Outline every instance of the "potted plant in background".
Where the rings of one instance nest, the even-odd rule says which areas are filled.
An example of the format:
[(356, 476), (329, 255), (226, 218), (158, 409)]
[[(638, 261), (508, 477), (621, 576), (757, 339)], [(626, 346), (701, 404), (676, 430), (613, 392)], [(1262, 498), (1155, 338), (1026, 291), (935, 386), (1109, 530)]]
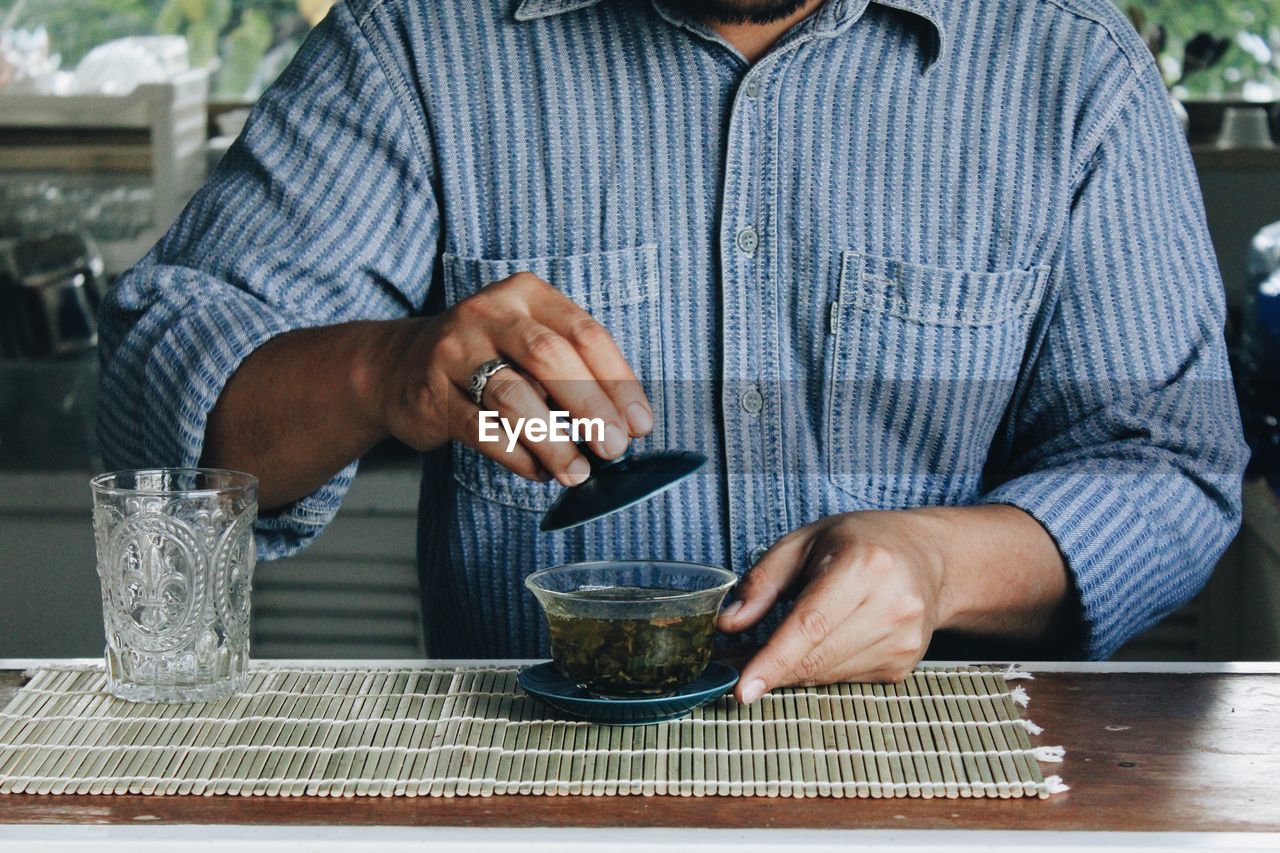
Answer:
[(1195, 145), (1215, 142), (1222, 128), (1224, 114), (1231, 108), (1266, 109), (1273, 124), (1280, 118), (1275, 104), (1280, 94), (1280, 0), (1126, 0), (1127, 14), (1155, 57), (1173, 98), (1184, 106), (1189, 120), (1189, 139)]
[[(209, 68), (212, 78), (211, 95), (215, 101), (252, 102), (286, 65), (308, 30), (326, 13), (333, 0), (34, 0), (27, 0), (22, 17), (28, 27), (44, 27), (56, 52), (61, 54), (63, 67), (72, 68), (94, 47), (120, 37), (151, 34), (180, 35), (186, 39), (191, 66)], [(5, 0), (0, 0), (0, 18), (6, 9), (19, 8)]]

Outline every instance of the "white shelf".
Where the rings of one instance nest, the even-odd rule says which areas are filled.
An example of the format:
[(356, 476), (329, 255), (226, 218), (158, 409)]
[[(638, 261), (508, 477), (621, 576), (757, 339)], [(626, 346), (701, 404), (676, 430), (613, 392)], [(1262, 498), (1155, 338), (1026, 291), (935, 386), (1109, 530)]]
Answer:
[(123, 175), (149, 182), (153, 189), (152, 226), (131, 240), (99, 241), (109, 272), (119, 272), (139, 259), (170, 225), (206, 177), (207, 102), (209, 81), (207, 69), (193, 69), (162, 83), (140, 85), (127, 95), (26, 95), (0, 94), (0, 173), (70, 176)]
[(151, 129), (156, 111), (169, 109), (170, 105), (181, 112), (197, 105), (203, 114), (208, 90), (208, 72), (203, 69), (193, 69), (162, 83), (142, 84), (126, 95), (48, 95), (0, 93), (0, 126), (39, 128), (57, 127), (76, 128)]

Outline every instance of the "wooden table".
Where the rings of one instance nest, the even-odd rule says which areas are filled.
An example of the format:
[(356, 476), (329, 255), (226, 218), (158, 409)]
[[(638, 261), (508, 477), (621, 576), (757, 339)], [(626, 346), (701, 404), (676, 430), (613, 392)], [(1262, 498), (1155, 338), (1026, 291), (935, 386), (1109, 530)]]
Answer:
[[(759, 830), (773, 829), (863, 832), (865, 841), (913, 838), (920, 844), (932, 836), (955, 850), (959, 839), (1018, 841), (1021, 831), (1036, 831), (1039, 845), (1061, 850), (1064, 838), (1044, 831), (1131, 834), (1107, 837), (1158, 848), (1200, 846), (1280, 850), (1280, 667), (1272, 665), (1027, 664), (1037, 679), (1025, 684), (1032, 698), (1028, 716), (1046, 729), (1043, 742), (1066, 746), (1066, 762), (1053, 768), (1072, 788), (1049, 799), (811, 799), (632, 797), (611, 798), (510, 796), (483, 798), (288, 798), (0, 795), (0, 842), (5, 841), (5, 825), (28, 825), (24, 838), (39, 839), (33, 825), (80, 824), (157, 828), (220, 825), (294, 827), (399, 827), (402, 839), (406, 828), (565, 828), (608, 830), (594, 840), (668, 837), (634, 833), (633, 828), (736, 829), (739, 849), (753, 838), (779, 838)], [(15, 662), (0, 661), (0, 707), (23, 681)], [(1083, 847), (1094, 846), (1093, 836), (1073, 836)], [(120, 831), (94, 837), (127, 839)], [(187, 836), (208, 839), (211, 829)], [(374, 836), (361, 834), (366, 849)], [(529, 841), (542, 835), (521, 833)]]

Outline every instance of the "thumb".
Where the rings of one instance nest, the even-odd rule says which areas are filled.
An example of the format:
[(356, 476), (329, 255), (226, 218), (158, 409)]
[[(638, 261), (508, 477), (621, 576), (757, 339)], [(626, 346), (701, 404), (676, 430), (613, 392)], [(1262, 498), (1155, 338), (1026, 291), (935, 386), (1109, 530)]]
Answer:
[(812, 540), (810, 529), (806, 527), (794, 531), (776, 542), (737, 584), (733, 591), (734, 600), (722, 611), (717, 623), (718, 630), (727, 633), (739, 633), (756, 624), (770, 611), (782, 593), (796, 581), (806, 562)]

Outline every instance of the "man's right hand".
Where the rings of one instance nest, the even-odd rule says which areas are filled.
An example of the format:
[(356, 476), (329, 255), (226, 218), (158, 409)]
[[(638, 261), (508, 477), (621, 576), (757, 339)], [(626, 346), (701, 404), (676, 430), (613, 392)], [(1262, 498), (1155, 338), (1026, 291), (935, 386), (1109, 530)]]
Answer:
[(577, 485), (591, 473), (588, 459), (570, 442), (523, 442), (508, 453), (506, 442), (479, 441), (479, 408), (466, 389), (476, 368), (498, 356), (513, 364), (493, 376), (484, 390), (483, 405), (514, 424), (518, 418), (550, 419), (550, 401), (576, 418), (599, 418), (605, 423), (604, 440), (592, 442), (591, 451), (604, 458), (613, 459), (623, 454), (631, 438), (647, 434), (653, 427), (653, 413), (643, 389), (609, 332), (582, 308), (546, 282), (529, 273), (521, 273), (484, 288), (436, 317), (395, 321), (379, 347), (374, 349), (364, 371), (363, 393), (385, 430), (419, 451), (435, 448), (452, 439), (464, 443), (529, 479), (543, 480), (554, 477), (565, 485)]

